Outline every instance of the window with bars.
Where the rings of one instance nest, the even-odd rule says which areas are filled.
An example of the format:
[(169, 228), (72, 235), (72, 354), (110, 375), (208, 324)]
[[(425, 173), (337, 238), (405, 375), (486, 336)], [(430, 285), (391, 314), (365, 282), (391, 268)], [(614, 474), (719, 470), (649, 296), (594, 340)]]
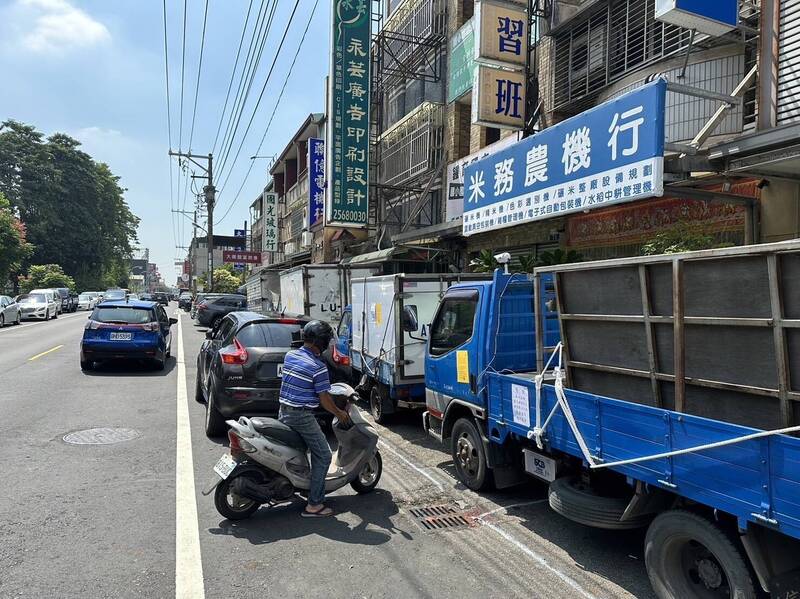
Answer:
[(610, 0), (609, 2), (569, 29), (554, 36), (554, 109), (563, 109), (574, 103), (589, 99), (606, 86), (621, 79), (632, 71), (677, 53), (687, 48), (690, 37), (690, 31), (677, 26), (656, 21), (654, 17), (656, 0)]

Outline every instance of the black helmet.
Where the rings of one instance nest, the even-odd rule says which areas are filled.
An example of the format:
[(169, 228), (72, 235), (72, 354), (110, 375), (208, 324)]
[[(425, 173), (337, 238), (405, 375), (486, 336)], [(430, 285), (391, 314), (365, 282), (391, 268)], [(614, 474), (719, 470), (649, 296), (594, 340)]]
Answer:
[(318, 348), (320, 352), (325, 352), (334, 336), (333, 328), (328, 323), (318, 320), (314, 320), (307, 323), (303, 329), (303, 341), (312, 344)]

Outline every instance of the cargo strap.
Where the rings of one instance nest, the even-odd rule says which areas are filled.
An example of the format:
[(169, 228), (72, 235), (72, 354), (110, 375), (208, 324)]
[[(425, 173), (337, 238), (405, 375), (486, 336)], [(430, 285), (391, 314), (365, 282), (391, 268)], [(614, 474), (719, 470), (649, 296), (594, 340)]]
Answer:
[[(536, 387), (536, 424), (533, 430), (528, 433), (528, 438), (534, 440), (539, 450), (543, 449), (543, 439), (548, 425), (559, 407), (560, 407), (569, 426), (573, 433), (585, 460), (591, 469), (600, 469), (633, 464), (713, 449), (774, 435), (800, 432), (800, 425), (773, 430), (756, 432), (729, 439), (651, 455), (604, 463), (601, 457), (592, 456), (578, 427), (566, 396), (563, 385), (564, 373), (561, 365), (563, 344), (559, 343), (541, 373), (537, 374), (534, 380)], [(553, 358), (557, 353), (559, 362), (553, 369), (555, 380), (554, 385), (557, 401), (546, 418), (543, 424), (541, 424), (542, 407), (541, 396), (544, 377)]]

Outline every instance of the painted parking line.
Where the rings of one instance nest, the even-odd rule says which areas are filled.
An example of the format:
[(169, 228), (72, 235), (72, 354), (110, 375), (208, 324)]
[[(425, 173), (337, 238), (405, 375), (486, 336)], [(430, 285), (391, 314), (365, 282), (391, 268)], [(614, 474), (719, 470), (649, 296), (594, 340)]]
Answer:
[(176, 552), (175, 595), (177, 599), (204, 599), (204, 585), (199, 536), (189, 411), (182, 331), (182, 318), (178, 315), (177, 333), (178, 341), (176, 357), (177, 363), (177, 387), (176, 476)]
[(61, 348), (65, 346), (62, 344), (54, 347), (29, 358), (28, 361), (32, 361), (37, 359)]

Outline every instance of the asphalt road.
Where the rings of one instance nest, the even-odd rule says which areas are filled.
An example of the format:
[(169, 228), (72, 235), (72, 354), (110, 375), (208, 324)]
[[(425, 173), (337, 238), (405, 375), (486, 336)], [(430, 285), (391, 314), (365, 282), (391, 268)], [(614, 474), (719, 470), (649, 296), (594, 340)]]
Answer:
[[(163, 373), (137, 365), (110, 365), (88, 374), (79, 370), (78, 345), (87, 313), (60, 316), (58, 320), (0, 329), (0, 456), (4, 490), (0, 494), (0, 597), (173, 597), (178, 590), (182, 597), (506, 597), (652, 597), (642, 558), (643, 533), (616, 533), (593, 530), (564, 520), (547, 507), (545, 486), (534, 481), (510, 491), (478, 495), (457, 484), (448, 455), (423, 433), (418, 414), (402, 416), (387, 428), (380, 427), (384, 474), (376, 492), (360, 497), (347, 487), (334, 494), (329, 502), (339, 515), (325, 520), (300, 519), (301, 501), (257, 512), (250, 520), (232, 524), (218, 516), (211, 498), (200, 494), (225, 446), (203, 435), (204, 407), (194, 401), (195, 357), (204, 332), (182, 311), (171, 358)], [(412, 508), (446, 505), (464, 516), (467, 526), (436, 531), (424, 531), (409, 512)], [(98, 427), (125, 429), (134, 439), (110, 444), (67, 444), (63, 438), (70, 433)]]

